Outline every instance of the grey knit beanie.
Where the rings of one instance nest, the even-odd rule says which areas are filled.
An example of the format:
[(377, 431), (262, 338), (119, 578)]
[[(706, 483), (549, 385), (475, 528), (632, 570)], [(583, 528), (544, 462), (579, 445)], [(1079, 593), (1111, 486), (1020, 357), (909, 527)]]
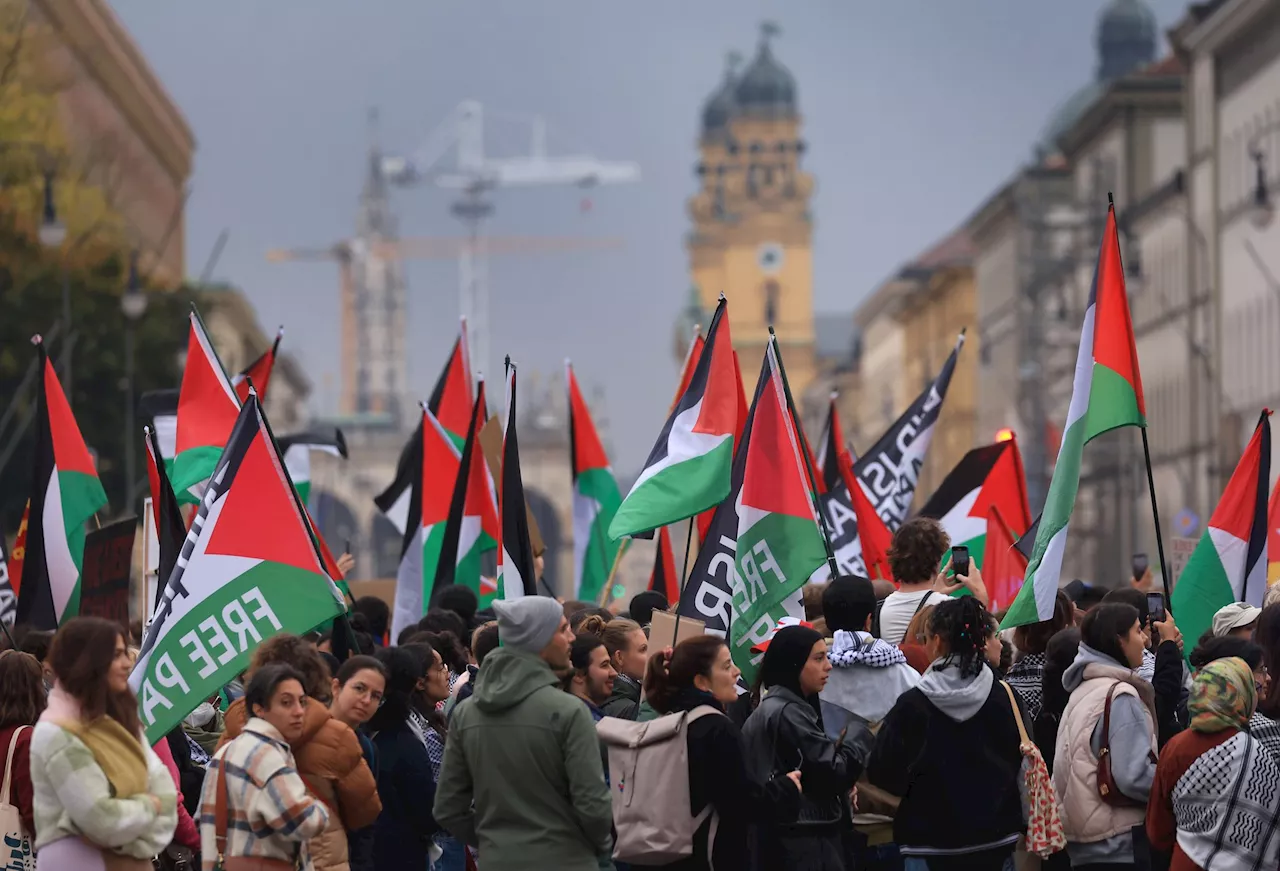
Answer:
[(534, 595), (527, 595), (510, 601), (495, 600), (492, 606), (497, 617), (499, 636), (501, 646), (540, 655), (557, 631), (564, 616), (563, 606), (552, 598)]

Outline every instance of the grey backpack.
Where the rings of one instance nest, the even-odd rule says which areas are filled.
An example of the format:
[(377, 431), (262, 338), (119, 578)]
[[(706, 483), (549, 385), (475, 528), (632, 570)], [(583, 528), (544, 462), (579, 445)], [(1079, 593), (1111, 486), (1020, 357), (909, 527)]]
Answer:
[(719, 817), (710, 803), (695, 817), (691, 810), (687, 729), (689, 724), (703, 716), (724, 714), (710, 706), (699, 706), (692, 711), (675, 713), (645, 722), (635, 722), (606, 716), (596, 724), (598, 735), (607, 747), (613, 815), (616, 837), (613, 858), (619, 861), (651, 865), (663, 865), (693, 855), (693, 835), (707, 818), (711, 817), (707, 847), (709, 863)]

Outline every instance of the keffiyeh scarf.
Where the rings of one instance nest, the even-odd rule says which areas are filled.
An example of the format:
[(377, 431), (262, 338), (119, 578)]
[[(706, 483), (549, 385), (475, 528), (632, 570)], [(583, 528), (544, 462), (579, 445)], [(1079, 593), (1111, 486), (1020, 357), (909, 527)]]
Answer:
[(1010, 670), (1004, 679), (1017, 691), (1025, 707), (1029, 718), (1033, 720), (1038, 717), (1043, 707), (1043, 675), (1047, 657), (1044, 653), (1024, 655)]
[(890, 644), (867, 633), (856, 633), (838, 629), (834, 635), (832, 646), (828, 652), (828, 658), (834, 667), (846, 667), (857, 664), (875, 668), (884, 668), (897, 664), (906, 664), (906, 657), (898, 647)]
[(1196, 759), (1175, 785), (1172, 797), (1178, 844), (1191, 860), (1206, 871), (1250, 871), (1276, 868), (1280, 860), (1280, 766), (1248, 733), (1239, 732), (1225, 742), (1210, 749)]

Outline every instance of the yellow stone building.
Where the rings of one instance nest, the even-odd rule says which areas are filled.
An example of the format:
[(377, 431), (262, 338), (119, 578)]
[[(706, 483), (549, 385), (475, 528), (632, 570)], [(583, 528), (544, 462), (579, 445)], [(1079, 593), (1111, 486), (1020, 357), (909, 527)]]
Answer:
[[(775, 328), (794, 395), (801, 396), (814, 376), (814, 328), (812, 278), (812, 226), (809, 203), (813, 190), (813, 178), (800, 168), (806, 145), (800, 136), (801, 121), (792, 74), (774, 58), (771, 43), (778, 31), (773, 25), (764, 23), (757, 52), (750, 64), (739, 74), (737, 54), (730, 56), (725, 78), (704, 106), (699, 143), (700, 158), (696, 170), (702, 186), (687, 204), (694, 225), (687, 240), (693, 289), (684, 322), (700, 321), (705, 327), (721, 293), (728, 298), (732, 335), (749, 396), (757, 378), (770, 326)], [(687, 332), (682, 329), (677, 344), (681, 358), (687, 345)]]
[(976, 289), (973, 265), (973, 246), (966, 230), (960, 230), (944, 239), (902, 271), (903, 289), (896, 315), (902, 327), (904, 391), (912, 401), (935, 377), (954, 348), (959, 330), (967, 327), (966, 344), (959, 356), (926, 460), (920, 470), (916, 491), (917, 507), (926, 500), (969, 449), (994, 440), (995, 433), (986, 434), (977, 432), (977, 373), (981, 350), (978, 346)]

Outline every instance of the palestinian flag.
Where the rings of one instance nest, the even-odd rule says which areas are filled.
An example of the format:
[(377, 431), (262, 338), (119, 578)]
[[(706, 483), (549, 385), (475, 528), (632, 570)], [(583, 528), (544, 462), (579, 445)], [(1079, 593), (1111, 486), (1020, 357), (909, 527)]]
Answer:
[(17, 591), (12, 582), (9, 570), (8, 557), (4, 543), (3, 535), (0, 535), (0, 624), (13, 625), (16, 614), (17, 596)]
[(690, 384), (667, 420), (641, 474), (609, 526), (610, 538), (640, 534), (692, 516), (718, 504), (729, 493), (735, 434), (738, 430), (738, 392), (726, 303), (722, 295)]
[(320, 452), (347, 459), (348, 453), (344, 435), (339, 428), (328, 428), (284, 436), (279, 439), (278, 444), (291, 480), (294, 485), (303, 504), (308, 505), (311, 482), (311, 465), (310, 461), (312, 452)]
[(172, 575), (188, 531), (177, 499), (170, 484), (163, 455), (160, 451), (158, 437), (155, 431), (148, 427), (144, 429), (153, 520), (159, 552), (155, 601), (152, 606), (158, 609), (168, 579)]
[(261, 400), (265, 402), (268, 386), (278, 354), (278, 349), (284, 333), (284, 327), (280, 326), (271, 347), (254, 361), (231, 380), (239, 400), (243, 403), (247, 398), (251, 381)]
[(1027, 559), (1015, 546), (1015, 536), (1005, 521), (1000, 507), (992, 502), (989, 508), (986, 520), (985, 545), (985, 565), (981, 567), (990, 598), (988, 609), (991, 613), (996, 613), (1014, 600), (1023, 583), (1027, 566)]
[(1114, 207), (1110, 205), (1081, 334), (1072, 393), (1061, 442), (1025, 582), (1001, 624), (1006, 629), (1050, 619), (1054, 609), (1067, 542), (1068, 527), (1078, 492), (1084, 446), (1094, 437), (1123, 426), (1146, 427), (1144, 399), (1121, 258)]
[(454, 487), (436, 581), (436, 590), (447, 584), (458, 584), (470, 587), (480, 599), (481, 607), (485, 607), (495, 598), (496, 587), (482, 576), (482, 555), (496, 549), (500, 533), (495, 490), (479, 439), (481, 431), (487, 421), (487, 404), (484, 382), (479, 381), (467, 437), (462, 448), (459, 474)]
[[(449, 434), (456, 447), (461, 448), (467, 436), (473, 399), (466, 336), (466, 323), (464, 318), (459, 336), (428, 400), (427, 407)], [(390, 486), (375, 498), (375, 503), (403, 536), (406, 529), (411, 484), (417, 474), (413, 456), (423, 437), (420, 424), (403, 448), (398, 460), (396, 475)]]
[(677, 573), (669, 527), (663, 525), (658, 531), (654, 566), (646, 590), (660, 593), (670, 603), (678, 602), (679, 598), (680, 579)]
[(178, 407), (174, 462), (171, 475), (173, 488), (181, 501), (191, 502), (198, 501), (205, 482), (213, 472), (240, 411), (241, 402), (218, 357), (198, 313), (192, 306), (187, 354)]
[(575, 598), (586, 601), (596, 601), (608, 580), (620, 545), (619, 540), (608, 537), (608, 528), (621, 502), (620, 491), (570, 363), (566, 360), (566, 375), (568, 394), (574, 528)]
[(1261, 607), (1267, 588), (1268, 552), (1268, 509), (1267, 500), (1271, 453), (1270, 414), (1268, 410), (1263, 412), (1248, 445), (1210, 519), (1206, 530), (1188, 561), (1172, 593), (1170, 607), (1180, 629), (1187, 639), (1198, 639), (1210, 627), (1216, 610), (1234, 602), (1244, 602)]
[(344, 611), (341, 594), (323, 568), (302, 507), (291, 486), (256, 394), (251, 393), (234, 425), (183, 546), (181, 558), (167, 582), (163, 598), (147, 631), (129, 684), (138, 696), (141, 718), (149, 744), (161, 739), (195, 708), (248, 666), (252, 650), (265, 639), (282, 632), (302, 635)]
[(516, 366), (508, 357), (506, 361), (506, 415), (504, 423), (503, 452), (499, 501), (500, 515), (500, 534), (498, 544), (498, 596), (506, 600), (537, 593), (536, 582), (535, 559), (531, 542), (520, 465), (516, 421)]
[(742, 484), (738, 499), (738, 527), (735, 567), (747, 594), (748, 603), (731, 628), (729, 641), (734, 660), (749, 682), (754, 679), (756, 664), (750, 647), (762, 640), (787, 612), (783, 603), (798, 591), (827, 558), (808, 484), (797, 430), (790, 413), (775, 340), (770, 337), (753, 415), (753, 428), (747, 445)]
[(79, 612), (80, 587), (86, 523), (108, 503), (94, 464), (39, 335), (33, 340), (37, 347), (41, 383), (37, 393), (36, 426), (27, 535), (16, 622), (41, 630), (53, 630)]
[(820, 480), (819, 489), (824, 493), (838, 490), (844, 483), (839, 457), (848, 450), (844, 434), (839, 419), (837, 407), (838, 394), (832, 390), (829, 396), (828, 415), (819, 439), (818, 453), (814, 459), (817, 476)]
[(918, 513), (922, 516), (938, 519), (954, 546), (967, 546), (973, 563), (986, 573), (985, 553), (988, 518), (991, 507), (996, 506), (1015, 538), (1028, 530), (1032, 522), (1022, 461), (1016, 440), (1009, 439), (970, 450), (949, 473)]
[(428, 408), (450, 435), (460, 450), (467, 437), (468, 427), (471, 420), (474, 394), (467, 341), (466, 321), (463, 319), (461, 328), (448, 360), (435, 385), (428, 401)]
[[(733, 441), (735, 454), (742, 442), (749, 409), (745, 396), (738, 355), (735, 349), (733, 356), (735, 381), (737, 386), (737, 426)], [(700, 548), (703, 544), (709, 531), (718, 506), (712, 506), (696, 516), (697, 540)]]
[(402, 449), (398, 458), (395, 478), (388, 488), (374, 498), (375, 504), (403, 536), (409, 527), (409, 515), (415, 481), (420, 481), (422, 473), (422, 455), (421, 448), (424, 436), (423, 421), (421, 417), (415, 429)]
[(424, 407), (421, 429), (422, 438), (417, 455), (419, 474), (410, 489), (411, 497), (408, 506), (408, 519), (396, 581), (390, 633), (393, 639), (398, 638), (401, 631), (421, 619), (430, 601), (439, 565), (452, 496), (460, 465), (459, 453), (451, 438), (428, 409)]

